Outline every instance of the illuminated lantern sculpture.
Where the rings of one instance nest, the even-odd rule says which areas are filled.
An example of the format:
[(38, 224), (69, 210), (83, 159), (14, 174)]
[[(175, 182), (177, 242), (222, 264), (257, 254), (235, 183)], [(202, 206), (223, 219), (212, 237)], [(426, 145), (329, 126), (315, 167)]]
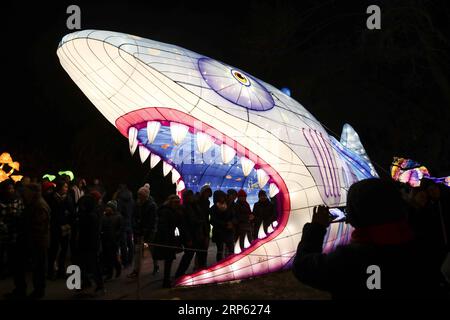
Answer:
[(0, 169), (3, 169), (4, 165), (7, 164), (11, 163), (13, 162), (12, 158), (10, 154), (6, 152), (5, 152), (0, 155)]
[[(20, 163), (16, 161), (13, 161), (13, 160), (10, 154), (6, 152), (5, 152), (0, 155), (0, 182), (2, 182), (6, 180), (11, 179), (15, 182), (21, 181), (23, 177), (22, 175), (12, 175), (15, 171), (19, 171), (20, 169)], [(8, 172), (4, 171), (5, 165), (9, 167), (10, 168)]]
[(46, 174), (42, 176), (42, 180), (48, 180), (50, 182), (54, 181), (56, 178), (56, 176), (54, 175), (48, 174)]
[[(75, 179), (75, 176), (73, 172), (69, 170), (65, 170), (67, 171), (59, 171), (58, 174), (60, 176), (68, 176), (71, 182), (72, 181)], [(56, 175), (49, 174), (45, 174), (42, 176), (42, 180), (47, 180), (50, 182), (54, 181), (57, 177)]]
[(0, 182), (2, 182), (8, 179), (9, 179), (9, 177), (1, 168), (0, 171)]
[[(325, 205), (332, 207), (345, 206), (347, 191), (354, 182), (377, 175), (355, 131), (349, 126), (345, 126), (340, 141), (329, 135), (317, 119), (295, 100), (271, 85), (237, 68), (177, 46), (116, 32), (89, 30), (83, 30), (66, 35), (58, 45), (57, 54), (64, 69), (105, 118), (127, 137), (132, 154), (140, 146), (148, 149), (152, 169), (161, 160), (165, 176), (174, 169), (177, 191), (190, 189), (196, 192), (207, 183), (213, 190), (244, 189), (252, 206), (257, 199), (259, 190), (263, 190), (276, 199), (278, 210), (277, 222), (251, 242), (247, 236), (243, 237), (244, 247), (236, 241), (234, 254), (208, 268), (179, 278), (176, 283), (183, 286), (222, 282), (247, 278), (279, 270), (291, 264), (301, 237), (303, 225), (310, 221), (315, 205)], [(337, 244), (348, 242), (351, 226), (343, 223), (332, 223), (324, 243), (324, 252), (330, 252)], [(148, 159), (147, 150), (142, 160)]]
[(66, 171), (60, 171), (59, 170), (58, 175), (63, 176), (65, 175), (69, 177), (70, 181), (73, 181), (75, 177), (72, 171), (68, 170)]
[(450, 188), (450, 177), (432, 177), (426, 167), (413, 160), (399, 157), (394, 157), (393, 161), (391, 164), (391, 176), (393, 180), (408, 184), (413, 187), (419, 187), (421, 184), (421, 180), (425, 178), (444, 185)]

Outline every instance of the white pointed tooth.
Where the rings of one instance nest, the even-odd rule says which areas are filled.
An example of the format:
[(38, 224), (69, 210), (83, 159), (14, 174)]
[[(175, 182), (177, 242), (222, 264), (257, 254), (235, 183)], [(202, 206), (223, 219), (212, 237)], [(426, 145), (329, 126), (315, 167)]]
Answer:
[(252, 170), (255, 164), (253, 161), (245, 157), (241, 157), (241, 162), (242, 168), (244, 175), (244, 176), (248, 176)]
[(244, 248), (246, 248), (250, 247), (250, 242), (249, 242), (247, 234), (245, 235), (244, 244)]
[(173, 166), (166, 162), (163, 162), (163, 173), (164, 177), (168, 175), (171, 170), (172, 170)]
[(150, 154), (150, 151), (144, 146), (140, 145), (139, 148), (139, 152), (141, 163), (144, 163), (146, 161)]
[(278, 225), (278, 222), (276, 220), (274, 221), (273, 221), (272, 225), (275, 229)]
[(179, 180), (181, 176), (179, 172), (175, 169), (172, 169), (172, 183), (174, 183), (174, 184)]
[(172, 139), (175, 145), (178, 145), (182, 143), (185, 138), (187, 133), (189, 129), (189, 127), (185, 126), (185, 125), (173, 122), (171, 122), (170, 125)]
[(179, 192), (185, 189), (185, 184), (183, 180), (180, 180), (177, 184), (176, 191)]
[(267, 232), (269, 234), (273, 232), (274, 230), (272, 226), (273, 225), (269, 225)]
[(159, 157), (159, 156), (155, 154), (151, 154), (150, 159), (150, 165), (152, 170), (159, 162), (160, 160), (161, 162), (161, 157)]
[(160, 122), (156, 121), (150, 121), (148, 122), (147, 123), (147, 137), (150, 144), (153, 143), (158, 133), (161, 126)]
[(201, 132), (198, 132), (196, 135), (197, 146), (198, 150), (200, 153), (204, 153), (208, 151), (213, 145), (214, 143), (213, 138), (209, 135), (205, 133)]
[(271, 183), (269, 187), (269, 194), (270, 198), (272, 198), (279, 193), (279, 190), (277, 186), (273, 183)]
[(262, 222), (261, 224), (258, 232), (258, 239), (262, 239), (266, 237), (266, 235), (264, 231), (264, 227)]
[(225, 165), (226, 164), (233, 160), (234, 156), (236, 155), (236, 151), (231, 147), (225, 144), (222, 144), (221, 147), (221, 155), (222, 161)]
[(266, 172), (262, 169), (258, 169), (256, 170), (257, 174), (258, 184), (261, 189), (266, 185), (269, 179), (269, 177)]
[(138, 144), (137, 136), (138, 134), (138, 130), (134, 127), (130, 127), (128, 131), (128, 133), (129, 145), (131, 154), (132, 156), (135, 152), (137, 148)]
[(241, 253), (240, 240), (239, 236), (237, 240), (238, 241), (236, 241), (234, 249), (234, 253), (237, 254)]
[(180, 236), (180, 233), (178, 227), (176, 227), (174, 233), (175, 236)]

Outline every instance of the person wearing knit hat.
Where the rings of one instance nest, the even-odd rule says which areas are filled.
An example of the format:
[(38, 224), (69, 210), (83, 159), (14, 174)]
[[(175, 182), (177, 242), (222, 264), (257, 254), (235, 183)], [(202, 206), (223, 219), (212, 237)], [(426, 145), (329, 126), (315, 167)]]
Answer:
[(43, 181), (41, 189), (43, 194), (45, 194), (49, 192), (52, 192), (53, 190), (56, 186), (56, 184), (52, 182), (48, 181)]
[(102, 196), (100, 192), (96, 190), (94, 190), (90, 192), (90, 194), (96, 201), (96, 203), (99, 203), (102, 198)]
[(138, 189), (138, 197), (145, 201), (145, 200), (149, 198), (150, 194), (150, 186), (147, 182), (145, 185)]
[(107, 202), (106, 206), (109, 207), (115, 211), (117, 211), (117, 201), (115, 200), (111, 200)]
[(245, 198), (247, 197), (247, 193), (244, 191), (246, 190), (240, 189), (237, 194), (238, 198)]

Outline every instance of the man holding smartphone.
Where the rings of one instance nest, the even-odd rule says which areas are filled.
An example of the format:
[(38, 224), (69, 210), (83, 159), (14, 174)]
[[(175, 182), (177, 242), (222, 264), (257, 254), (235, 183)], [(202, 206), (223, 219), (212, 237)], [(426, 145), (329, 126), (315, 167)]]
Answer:
[[(311, 222), (304, 225), (302, 236), (293, 265), (293, 271), (296, 277), (302, 282), (313, 287), (330, 292), (334, 298), (416, 298), (421, 296), (434, 297), (438, 294), (438, 284), (433, 281), (433, 273), (436, 272), (428, 262), (426, 254), (417, 244), (406, 218), (406, 210), (398, 190), (391, 181), (386, 181), (376, 178), (358, 181), (351, 186), (348, 193), (346, 222), (351, 224), (354, 228), (351, 239), (349, 244), (337, 247), (335, 251), (328, 254), (321, 253), (326, 231), (332, 219), (328, 207), (324, 206), (315, 207)], [(369, 270), (375, 268), (380, 271), (380, 287), (375, 288), (368, 286)]]

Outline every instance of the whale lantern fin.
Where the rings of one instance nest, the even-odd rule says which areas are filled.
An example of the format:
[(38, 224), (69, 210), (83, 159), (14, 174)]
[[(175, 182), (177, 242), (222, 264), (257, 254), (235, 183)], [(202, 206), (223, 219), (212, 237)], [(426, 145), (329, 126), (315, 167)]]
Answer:
[(344, 147), (352, 151), (358, 155), (361, 159), (365, 161), (371, 170), (370, 172), (373, 177), (379, 177), (365, 150), (361, 142), (358, 134), (351, 125), (346, 123), (343, 127), (341, 135), (340, 142)]

